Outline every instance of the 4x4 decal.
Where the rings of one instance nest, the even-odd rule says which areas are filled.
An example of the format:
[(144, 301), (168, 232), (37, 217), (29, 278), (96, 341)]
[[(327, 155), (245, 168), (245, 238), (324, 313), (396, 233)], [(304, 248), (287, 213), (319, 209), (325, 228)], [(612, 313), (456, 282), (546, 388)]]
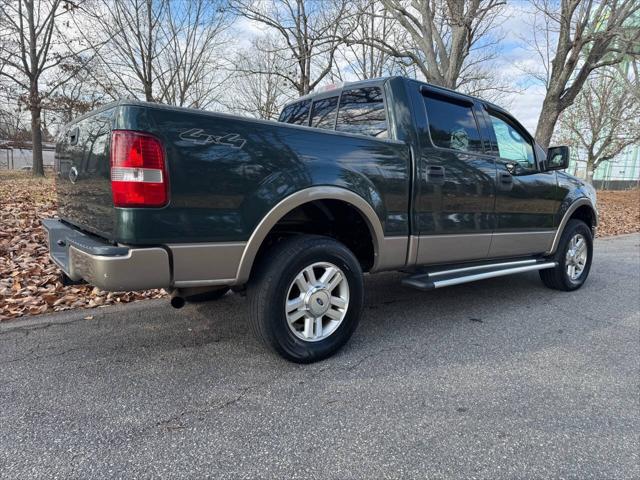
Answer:
[(194, 143), (198, 145), (210, 145), (208, 144), (224, 145), (240, 149), (245, 145), (246, 140), (236, 133), (232, 133), (221, 135), (216, 135), (205, 133), (202, 129), (194, 128), (183, 132), (179, 135), (182, 140)]

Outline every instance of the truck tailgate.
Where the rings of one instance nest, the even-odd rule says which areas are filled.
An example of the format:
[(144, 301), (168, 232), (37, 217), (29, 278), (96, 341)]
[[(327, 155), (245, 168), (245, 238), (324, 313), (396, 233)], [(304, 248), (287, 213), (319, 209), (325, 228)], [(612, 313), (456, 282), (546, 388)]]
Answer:
[(57, 175), (56, 181), (58, 204), (58, 214), (60, 218), (82, 229), (108, 239), (114, 239), (115, 209), (113, 205), (110, 178), (110, 162), (109, 158), (110, 138), (116, 107), (103, 110), (99, 110), (67, 126), (56, 146), (55, 158)]

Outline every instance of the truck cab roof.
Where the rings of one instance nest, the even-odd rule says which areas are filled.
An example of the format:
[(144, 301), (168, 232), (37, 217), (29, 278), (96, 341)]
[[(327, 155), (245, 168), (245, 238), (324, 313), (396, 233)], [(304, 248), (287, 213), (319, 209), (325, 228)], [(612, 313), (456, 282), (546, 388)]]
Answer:
[(441, 90), (443, 93), (452, 94), (459, 97), (464, 97), (471, 101), (480, 101), (494, 109), (506, 112), (502, 107), (479, 97), (477, 97), (438, 85), (404, 76), (385, 76), (370, 79), (348, 82), (322, 87), (316, 91), (315, 90), (306, 95), (297, 98), (286, 103), (284, 107), (306, 100), (313, 100), (321, 98), (330, 97), (346, 89), (360, 88), (370, 86), (380, 86), (393, 79), (401, 79), (407, 82), (414, 82), (428, 87), (435, 90)]

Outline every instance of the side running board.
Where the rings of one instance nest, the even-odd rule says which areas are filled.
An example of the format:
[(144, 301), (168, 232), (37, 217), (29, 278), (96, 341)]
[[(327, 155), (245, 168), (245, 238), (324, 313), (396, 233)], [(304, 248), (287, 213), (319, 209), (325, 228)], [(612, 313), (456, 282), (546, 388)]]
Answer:
[(526, 260), (505, 262), (439, 270), (430, 271), (426, 273), (422, 272), (405, 278), (400, 282), (404, 285), (422, 290), (429, 290), (491, 278), (532, 271), (556, 267), (557, 263), (552, 261), (540, 260), (533, 260)]

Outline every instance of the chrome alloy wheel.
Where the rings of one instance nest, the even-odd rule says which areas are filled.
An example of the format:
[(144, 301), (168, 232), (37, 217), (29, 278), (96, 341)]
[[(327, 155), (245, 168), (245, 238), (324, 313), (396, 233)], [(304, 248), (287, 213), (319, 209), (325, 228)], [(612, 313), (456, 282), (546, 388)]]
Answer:
[(567, 274), (571, 280), (575, 281), (580, 277), (584, 270), (588, 259), (588, 251), (586, 239), (582, 234), (576, 234), (571, 239), (568, 245), (565, 262)]
[(340, 268), (333, 264), (326, 262), (318, 262), (304, 268), (294, 279), (288, 290), (285, 307), (288, 326), (295, 335), (302, 340), (310, 342), (322, 340), (334, 333), (346, 316), (349, 303), (349, 287), (347, 278)]

